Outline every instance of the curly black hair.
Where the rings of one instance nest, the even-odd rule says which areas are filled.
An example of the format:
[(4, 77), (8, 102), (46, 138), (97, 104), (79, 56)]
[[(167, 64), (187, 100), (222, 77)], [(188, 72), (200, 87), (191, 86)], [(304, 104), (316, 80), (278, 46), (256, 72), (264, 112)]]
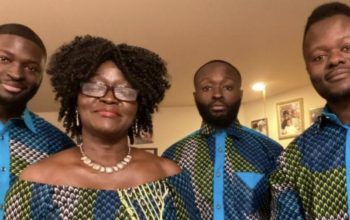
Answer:
[(47, 72), (51, 77), (51, 84), (56, 95), (55, 100), (59, 101), (61, 105), (59, 112), (59, 121), (62, 121), (67, 133), (70, 133), (72, 138), (81, 135), (81, 125), (77, 126), (76, 122), (77, 118), (76, 113), (77, 98), (80, 91), (80, 83), (88, 80), (95, 75), (98, 68), (101, 64), (107, 61), (113, 61), (133, 88), (139, 90), (137, 101), (138, 107), (136, 118), (128, 133), (131, 145), (134, 141), (134, 135), (139, 135), (141, 131), (153, 132), (152, 115), (157, 110), (159, 103), (163, 100), (165, 93), (170, 87), (168, 79), (169, 77), (165, 62), (156, 54), (144, 48), (122, 44), (116, 45), (105, 38), (88, 36), (79, 36), (69, 43), (61, 46), (55, 54), (53, 54), (49, 63)]

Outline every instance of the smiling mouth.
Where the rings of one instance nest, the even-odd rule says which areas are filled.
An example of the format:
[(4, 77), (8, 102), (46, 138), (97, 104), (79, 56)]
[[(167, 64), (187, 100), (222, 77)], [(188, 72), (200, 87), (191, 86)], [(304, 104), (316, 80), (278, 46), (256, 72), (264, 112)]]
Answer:
[(18, 93), (22, 91), (24, 89), (16, 87), (3, 83), (2, 84), (3, 86), (6, 91), (13, 93)]
[(350, 75), (350, 70), (346, 69), (342, 70), (341, 68), (340, 70), (336, 70), (333, 72), (332, 72), (326, 76), (326, 80), (329, 81), (338, 81), (343, 79), (348, 75)]

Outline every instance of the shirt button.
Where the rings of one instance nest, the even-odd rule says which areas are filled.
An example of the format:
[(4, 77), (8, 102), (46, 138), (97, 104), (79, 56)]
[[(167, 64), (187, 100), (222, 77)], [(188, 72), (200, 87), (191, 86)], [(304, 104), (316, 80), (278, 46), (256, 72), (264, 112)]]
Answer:
[(1, 167), (1, 171), (6, 171), (6, 167)]
[(221, 152), (222, 152), (222, 148), (219, 148), (218, 151)]
[(0, 136), (0, 139), (3, 140), (4, 140), (4, 136)]
[(220, 134), (222, 133), (218, 132), (218, 136), (220, 136)]
[(4, 207), (3, 205), (2, 205), (0, 205), (0, 209), (2, 209), (3, 211)]
[(222, 207), (219, 205), (218, 204), (216, 208), (219, 209)]
[(217, 173), (216, 176), (219, 177), (220, 175), (220, 173)]

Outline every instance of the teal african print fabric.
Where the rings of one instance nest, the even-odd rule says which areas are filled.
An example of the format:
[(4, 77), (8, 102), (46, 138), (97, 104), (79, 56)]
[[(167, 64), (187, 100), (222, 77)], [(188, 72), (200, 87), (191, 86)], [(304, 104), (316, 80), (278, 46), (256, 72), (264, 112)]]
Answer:
[(122, 220), (194, 220), (198, 219), (199, 214), (194, 204), (194, 197), (188, 174), (182, 173), (160, 180), (127, 189), (117, 190), (101, 190), (81, 188), (66, 186), (57, 186), (18, 180), (10, 190), (6, 197), (5, 210), (5, 220), (25, 220), (29, 219), (38, 220), (87, 220), (91, 219), (100, 220), (112, 220), (110, 219)]
[(220, 154), (221, 150), (216, 150), (215, 130), (207, 124), (203, 123), (200, 130), (186, 137), (175, 144), (165, 151), (163, 157), (171, 159), (178, 163), (181, 167), (190, 172), (192, 184), (195, 192), (196, 204), (201, 214), (202, 219), (213, 220), (214, 207), (219, 209), (220, 207), (213, 203), (214, 191), (214, 178), (219, 178), (214, 169), (215, 165), (224, 166), (223, 181), (223, 189), (216, 189), (223, 192), (224, 216), (225, 220), (265, 219), (269, 219), (270, 210), (269, 207), (270, 201), (268, 185), (268, 179), (271, 173), (276, 167), (276, 159), (283, 149), (279, 144), (265, 136), (253, 130), (243, 126), (237, 121), (224, 130), (228, 134), (225, 138), (225, 154), (222, 161), (215, 161), (216, 154)]
[(272, 219), (293, 219), (324, 220), (349, 220), (346, 177), (346, 170), (349, 171), (346, 167), (346, 152), (349, 148), (349, 133), (350, 127), (341, 124), (334, 114), (324, 112), (323, 116), (301, 135), (292, 142), (280, 156), (278, 159), (278, 168), (272, 175), (270, 180), (272, 188), (272, 194), (273, 198), (272, 207)]

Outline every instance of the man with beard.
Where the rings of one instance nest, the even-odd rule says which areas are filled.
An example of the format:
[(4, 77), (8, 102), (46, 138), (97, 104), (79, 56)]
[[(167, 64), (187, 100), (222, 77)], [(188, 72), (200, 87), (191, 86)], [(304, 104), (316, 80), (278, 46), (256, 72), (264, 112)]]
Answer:
[(33, 113), (26, 108), (27, 103), (36, 93), (41, 83), (45, 66), (46, 58), (46, 49), (40, 38), (30, 29), (24, 25), (16, 24), (6, 24), (0, 26), (0, 219), (3, 219), (4, 200), (6, 193), (9, 188), (16, 180), (18, 175), (26, 166), (39, 160), (49, 155), (76, 145), (71, 139), (55, 127)]
[(273, 172), (271, 178), (273, 202), (272, 213), (272, 219), (331, 219), (345, 220), (349, 219), (350, 201), (350, 71), (350, 7), (342, 3), (333, 2), (322, 5), (313, 10), (307, 21), (304, 33), (303, 46), (304, 61), (313, 86), (319, 95), (324, 98), (327, 102), (322, 114), (315, 123), (291, 143), (278, 159), (278, 169)]
[(281, 146), (264, 135), (259, 133), (240, 124), (237, 117), (243, 94), (241, 87), (241, 77), (239, 71), (228, 62), (220, 60), (214, 60), (208, 62), (198, 69), (194, 77), (195, 92), (193, 93), (198, 110), (203, 120), (200, 130), (193, 133), (176, 143), (164, 152), (163, 156), (173, 160), (190, 173), (197, 206), (201, 213), (202, 219), (269, 219), (269, 212), (268, 179), (275, 166), (275, 161), (282, 150)]

